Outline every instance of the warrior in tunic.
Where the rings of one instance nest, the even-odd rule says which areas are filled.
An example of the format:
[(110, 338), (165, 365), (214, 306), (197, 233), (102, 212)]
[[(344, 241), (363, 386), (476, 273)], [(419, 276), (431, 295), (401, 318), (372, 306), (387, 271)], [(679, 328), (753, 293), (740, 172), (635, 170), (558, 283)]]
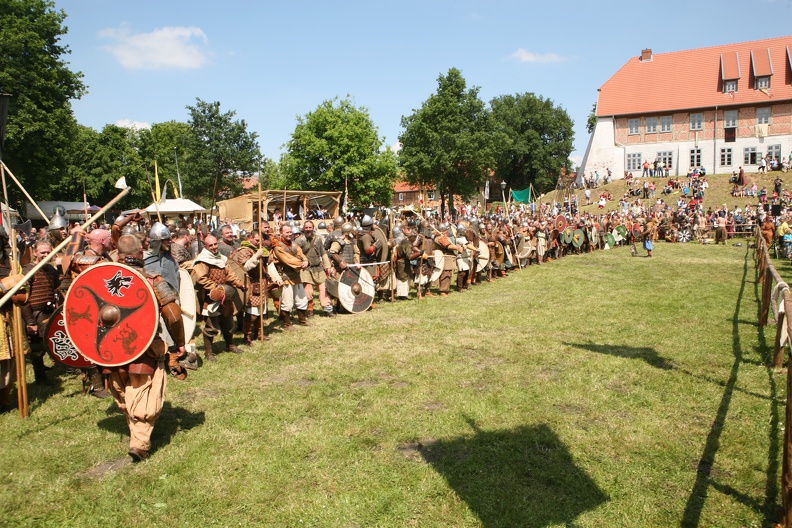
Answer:
[(281, 288), (280, 299), (280, 315), (284, 329), (291, 329), (293, 325), (291, 318), (291, 311), (296, 306), (300, 325), (308, 326), (307, 317), (308, 300), (301, 278), (301, 270), (308, 268), (309, 263), (302, 251), (292, 240), (292, 228), (287, 224), (281, 225), (280, 238), (273, 241), (273, 247), (271, 255), (271, 259), (275, 266), (280, 279), (278, 284)]
[[(43, 360), (46, 349), (46, 325), (58, 305), (58, 287), (60, 275), (56, 268), (48, 263), (39, 269), (30, 280), (30, 299), (22, 306), (22, 312), (31, 346), (30, 360), (33, 366), (36, 384), (50, 385), (51, 383), (46, 376), (46, 369)], [(53, 251), (49, 241), (43, 240), (37, 242), (33, 247), (33, 256), (34, 260), (22, 268), (23, 274), (27, 274), (32, 268), (48, 256)]]
[[(250, 289), (247, 296), (244, 311), (243, 327), (244, 343), (251, 346), (253, 341), (259, 339), (260, 319), (266, 312), (266, 300), (265, 296), (267, 288), (266, 274), (261, 267), (262, 259), (266, 259), (265, 248), (261, 247), (259, 233), (254, 230), (247, 235), (246, 239), (241, 242), (241, 247), (231, 255), (230, 260), (234, 261), (243, 269), (250, 279)], [(271, 339), (262, 332), (260, 339), (265, 341)]]
[(333, 271), (328, 254), (324, 247), (324, 241), (315, 233), (313, 221), (307, 220), (303, 226), (303, 234), (296, 238), (295, 242), (308, 260), (309, 266), (301, 271), (301, 278), (308, 301), (307, 317), (312, 317), (314, 312), (313, 292), (315, 287), (318, 292), (319, 299), (324, 315), (329, 316), (334, 316), (332, 302), (326, 291), (326, 279)]

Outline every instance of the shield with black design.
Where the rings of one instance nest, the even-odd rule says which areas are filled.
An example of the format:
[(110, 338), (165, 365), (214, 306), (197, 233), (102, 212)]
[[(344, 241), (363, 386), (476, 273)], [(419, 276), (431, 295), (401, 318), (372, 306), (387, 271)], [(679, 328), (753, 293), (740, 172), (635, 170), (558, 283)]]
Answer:
[(584, 232), (580, 229), (573, 230), (572, 239), (572, 243), (575, 248), (580, 248), (585, 240)]
[(688, 241), (689, 243), (692, 238), (692, 234), (690, 229), (684, 228), (680, 230), (679, 231), (677, 237), (678, 242), (687, 243)]
[(519, 237), (519, 241), (517, 245), (517, 258), (521, 260), (527, 259), (533, 251), (533, 248), (530, 240), (524, 234)]
[(486, 268), (490, 261), (490, 253), (488, 245), (484, 241), (479, 241), (479, 250), (478, 255), (476, 259), (476, 271), (477, 273), (482, 271)]
[(69, 367), (76, 368), (89, 368), (95, 365), (81, 354), (76, 348), (67, 334), (63, 314), (63, 308), (61, 305), (52, 315), (47, 323), (45, 330), (45, 339), (47, 350), (53, 360), (60, 362)]
[(66, 296), (64, 304), (64, 317), (67, 335), (80, 353), (89, 360), (99, 365), (111, 367), (125, 365), (140, 357), (146, 351), (156, 335), (159, 318), (159, 307), (152, 287), (141, 273), (127, 265), (111, 262), (104, 262), (91, 267), (75, 278)]
[(338, 299), (342, 306), (350, 313), (358, 313), (366, 311), (372, 304), (375, 292), (375, 288), (373, 280), (371, 276), (365, 268), (361, 267), (349, 267), (339, 275), (337, 279), (330, 279), (326, 281), (326, 287), (329, 294)]
[(562, 232), (568, 227), (568, 223), (565, 217), (560, 215), (555, 218), (554, 223), (555, 228), (560, 232)]

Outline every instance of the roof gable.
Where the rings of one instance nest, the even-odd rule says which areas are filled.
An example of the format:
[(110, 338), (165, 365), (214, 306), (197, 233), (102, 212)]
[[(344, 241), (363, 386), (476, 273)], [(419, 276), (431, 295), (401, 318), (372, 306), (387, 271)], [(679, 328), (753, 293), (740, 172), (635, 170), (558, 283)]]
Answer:
[[(780, 100), (792, 100), (792, 79), (787, 73), (792, 67), (792, 35), (776, 38), (681, 51), (654, 54), (649, 62), (638, 56), (631, 58), (601, 87), (597, 107), (597, 116), (648, 114), (728, 106), (768, 103), (771, 97), (776, 104)], [(753, 82), (756, 76), (769, 76), (775, 73), (776, 77), (767, 91), (754, 90)], [(739, 79), (736, 93), (723, 93), (723, 80)]]

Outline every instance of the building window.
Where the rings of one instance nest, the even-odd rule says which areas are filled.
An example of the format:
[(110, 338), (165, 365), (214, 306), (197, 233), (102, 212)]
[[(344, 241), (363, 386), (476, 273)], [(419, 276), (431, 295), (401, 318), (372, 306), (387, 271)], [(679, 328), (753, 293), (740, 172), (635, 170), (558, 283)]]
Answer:
[(404, 198), (403, 193), (399, 193), (398, 197), (398, 201), (400, 201), (400, 202), (404, 200)]
[(771, 111), (770, 107), (765, 107), (761, 108), (757, 108), (756, 112), (757, 120), (757, 124), (769, 124)]
[(650, 117), (645, 120), (646, 126), (646, 133), (657, 133), (657, 127), (658, 119), (655, 117)]
[(737, 126), (738, 112), (737, 110), (728, 110), (724, 112), (724, 128), (731, 128)]
[(627, 155), (627, 171), (637, 171), (641, 170), (641, 165), (642, 153), (631, 153)]
[(767, 154), (770, 160), (775, 159), (780, 161), (781, 157), (781, 145), (779, 144), (777, 145), (769, 145), (767, 148)]
[(660, 132), (671, 132), (672, 128), (672, 117), (670, 116), (663, 116), (661, 117), (660, 118)]
[(753, 165), (757, 164), (760, 157), (760, 153), (758, 153), (756, 147), (746, 147), (744, 150), (744, 165)]
[(724, 93), (735, 92), (737, 91), (737, 80), (726, 80), (728, 81), (724, 81), (723, 91)]
[(701, 167), (701, 148), (690, 149), (690, 165), (693, 167)]
[(695, 113), (690, 115), (690, 130), (695, 131), (699, 130), (703, 130), (703, 113)]
[(722, 148), (720, 151), (720, 166), (732, 166), (732, 148)]
[(430, 200), (434, 200), (434, 191), (427, 191), (427, 199)]
[(640, 124), (640, 119), (629, 119), (628, 122), (628, 134), (631, 135), (635, 135), (639, 134)]
[(770, 87), (770, 77), (768, 76), (764, 76), (762, 77), (757, 77), (755, 81), (757, 90), (762, 89), (769, 89)]
[(657, 160), (663, 163), (663, 167), (668, 170), (672, 167), (673, 161), (673, 153), (670, 151), (665, 151), (661, 152), (657, 152)]

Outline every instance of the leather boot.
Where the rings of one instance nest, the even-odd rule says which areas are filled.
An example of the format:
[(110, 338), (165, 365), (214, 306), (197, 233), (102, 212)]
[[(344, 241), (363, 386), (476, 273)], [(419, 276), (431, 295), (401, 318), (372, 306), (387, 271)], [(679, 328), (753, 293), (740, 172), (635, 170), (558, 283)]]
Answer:
[(230, 333), (226, 334), (222, 334), (225, 342), (225, 350), (229, 352), (236, 353), (240, 353), (243, 351), (233, 343), (233, 334)]
[(103, 377), (100, 372), (96, 368), (92, 368), (90, 375), (90, 395), (99, 398), (106, 398), (110, 397), (110, 393), (106, 390)]
[(313, 299), (309, 299), (308, 302), (307, 314), (306, 314), (309, 318), (314, 316), (314, 303)]
[(12, 411), (15, 407), (11, 400), (11, 395), (12, 387), (10, 385), (0, 389), (0, 414)]
[[(246, 315), (243, 322), (243, 326), (244, 344), (248, 346), (252, 346), (252, 339), (251, 334), (253, 330), (252, 319), (251, 321), (252, 316)], [(258, 329), (256, 327), (256, 334)]]
[(285, 329), (289, 329), (293, 328), (293, 326), (290, 315), (289, 313), (281, 310), (280, 312), (280, 316), (283, 323), (283, 328)]
[(46, 374), (46, 368), (43, 361), (43, 356), (33, 351), (29, 356), (33, 367), (35, 380), (35, 384), (39, 385), (50, 386), (53, 384), (48, 378)]
[(299, 324), (302, 326), (310, 326), (310, 325), (307, 320), (307, 310), (298, 310), (298, 316)]
[(206, 360), (212, 362), (216, 361), (216, 356), (213, 350), (213, 338), (204, 335), (204, 347), (205, 351), (204, 356)]

